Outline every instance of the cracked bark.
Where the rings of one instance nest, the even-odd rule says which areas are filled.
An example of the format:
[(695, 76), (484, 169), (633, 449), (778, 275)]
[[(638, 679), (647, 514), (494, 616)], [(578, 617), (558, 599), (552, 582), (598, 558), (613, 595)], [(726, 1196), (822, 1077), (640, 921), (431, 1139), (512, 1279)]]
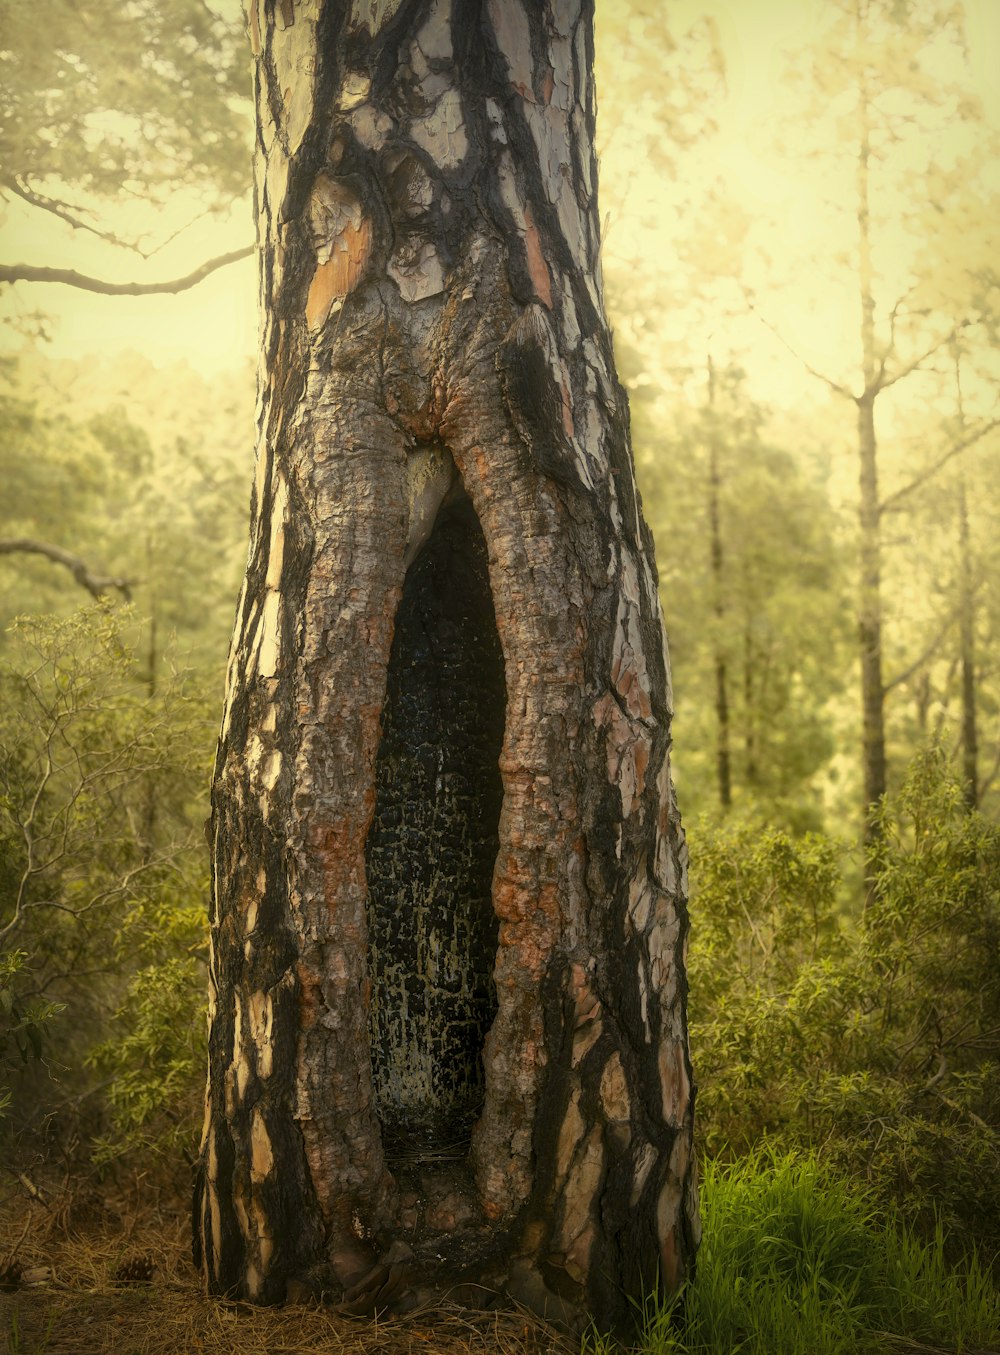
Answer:
[[(686, 854), (670, 780), (670, 680), (651, 544), (635, 489), (626, 400), (616, 376), (600, 281), (590, 5), (563, 0), (548, 5), (257, 1), (248, 7), (258, 106), (256, 189), (260, 233), (262, 328), (257, 459), (247, 573), (237, 610), (215, 784), (209, 1072), (195, 1211), (195, 1249), (211, 1291), (269, 1303), (317, 1292), (355, 1312), (409, 1304), (445, 1287), (474, 1301), (504, 1294), (560, 1321), (629, 1328), (637, 1300), (655, 1286), (672, 1293), (690, 1273), (699, 1232), (691, 1135), (693, 1094), (686, 1030)], [(472, 862), (486, 847), (455, 848), (462, 813), (442, 854), (414, 812), (397, 833), (392, 785), (429, 786), (398, 712), (415, 700), (421, 728), (437, 728), (414, 675), (423, 632), (434, 632), (420, 671), (476, 674), (493, 662), (500, 683), (475, 688), (503, 743), (477, 758), (503, 795), (486, 869), (487, 918), (469, 903), (479, 865), (433, 898), (438, 932), (394, 941), (393, 889), (422, 878), (426, 853)], [(440, 909), (451, 908), (455, 932), (480, 927), (465, 949), (458, 984), (487, 998), (470, 1021), (476, 1123), (448, 1145), (427, 1099), (451, 1094), (433, 1072), (412, 1082), (391, 1032), (405, 998), (410, 1033), (444, 1048)], [(440, 641), (441, 551), (478, 551), (490, 605), (458, 598), (456, 635), (484, 637), (456, 659)], [(412, 1003), (397, 979), (400, 957), (419, 944), (436, 959)], [(489, 803), (483, 782), (440, 803)], [(434, 737), (444, 755), (476, 720)]]

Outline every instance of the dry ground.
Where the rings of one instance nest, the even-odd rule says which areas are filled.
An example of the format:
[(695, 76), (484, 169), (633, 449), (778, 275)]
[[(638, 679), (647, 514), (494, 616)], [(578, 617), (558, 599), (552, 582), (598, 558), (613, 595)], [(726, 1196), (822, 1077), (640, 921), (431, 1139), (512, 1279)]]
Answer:
[[(182, 1206), (136, 1206), (99, 1196), (26, 1204), (23, 1191), (0, 1207), (0, 1272), (14, 1253), (22, 1274), (15, 1289), (0, 1290), (0, 1350), (15, 1355), (283, 1355), (478, 1355), (578, 1355), (579, 1346), (527, 1314), (476, 1311), (442, 1307), (384, 1320), (353, 1320), (313, 1306), (259, 1309), (207, 1299), (190, 1262), (188, 1223)], [(156, 1266), (151, 1282), (136, 1284), (116, 1283), (116, 1273), (124, 1263), (139, 1258)]]

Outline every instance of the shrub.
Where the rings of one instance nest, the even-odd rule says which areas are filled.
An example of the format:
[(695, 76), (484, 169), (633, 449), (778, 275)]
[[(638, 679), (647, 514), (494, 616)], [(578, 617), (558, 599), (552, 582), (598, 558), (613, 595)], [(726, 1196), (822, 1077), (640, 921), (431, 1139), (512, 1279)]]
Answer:
[(709, 1154), (744, 1154), (761, 1142), (819, 1148), (847, 1174), (869, 1182), (929, 1236), (939, 1221), (956, 1244), (976, 1238), (993, 1250), (1000, 1244), (1000, 828), (967, 810), (940, 754), (932, 749), (917, 758), (900, 793), (881, 806), (871, 865), (874, 886), (868, 905), (852, 918), (837, 901), (843, 894), (836, 844), (814, 835), (798, 839), (742, 821), (693, 833), (694, 922), (690, 962), (692, 1047), (700, 1085), (701, 1135)]
[[(160, 680), (154, 689), (131, 655), (127, 638), (135, 623), (128, 610), (97, 605), (63, 620), (23, 619), (15, 629), (10, 658), (0, 666), (0, 941), (0, 1065), (5, 1076), (9, 1133), (30, 1130), (24, 1141), (38, 1141), (42, 1129), (73, 1140), (85, 1092), (88, 1113), (99, 1123), (103, 1102), (87, 1084), (86, 1059), (91, 1045), (100, 1044), (106, 1070), (117, 1075), (108, 1093), (114, 1107), (132, 1106), (122, 1125), (135, 1123), (134, 1084), (112, 1057), (114, 1012), (147, 994), (123, 1047), (148, 1059), (130, 1077), (145, 1077), (163, 1109), (180, 1075), (177, 1049), (162, 1066), (157, 1054), (179, 1038), (192, 1041), (195, 971), (204, 958), (207, 863), (202, 833), (212, 732), (179, 676)], [(163, 1002), (161, 1038), (157, 1041), (151, 991)], [(182, 993), (192, 993), (184, 1013), (179, 1008)]]

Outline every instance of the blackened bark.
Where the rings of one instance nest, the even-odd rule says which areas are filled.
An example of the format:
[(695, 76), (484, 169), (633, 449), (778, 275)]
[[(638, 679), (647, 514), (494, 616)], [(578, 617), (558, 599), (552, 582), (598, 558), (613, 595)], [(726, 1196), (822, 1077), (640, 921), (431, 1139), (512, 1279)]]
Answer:
[(385, 1142), (411, 1154), (420, 1146), (439, 1150), (465, 1141), (483, 1101), (482, 1045), (497, 1008), (491, 975), (498, 927), (490, 896), (502, 796), (499, 762), (504, 728), (504, 670), (489, 584), (486, 542), (466, 495), (439, 512), (431, 537), (407, 573), (394, 631), (376, 767), (376, 805), (366, 844), (372, 1049), (375, 1098)]
[[(673, 1293), (692, 1269), (698, 1229), (691, 1137), (693, 1093), (686, 1032), (686, 855), (670, 780), (670, 685), (651, 543), (636, 494), (625, 395), (616, 378), (599, 273), (591, 6), (425, 0), (361, 7), (338, 0), (259, 0), (248, 11), (256, 64), (263, 332), (250, 558), (238, 610), (216, 774), (209, 1070), (196, 1223), (209, 1289), (264, 1302), (323, 1292), (358, 1312), (465, 1284), (500, 1292), (564, 1321), (629, 1326), (651, 1287)], [(439, 759), (443, 778), (434, 819), (427, 778)], [(405, 1045), (421, 1036), (429, 1057), (417, 1065)], [(426, 960), (422, 983), (404, 967), (416, 953)], [(402, 916), (418, 892), (423, 918)], [(467, 705), (475, 686), (481, 723)]]

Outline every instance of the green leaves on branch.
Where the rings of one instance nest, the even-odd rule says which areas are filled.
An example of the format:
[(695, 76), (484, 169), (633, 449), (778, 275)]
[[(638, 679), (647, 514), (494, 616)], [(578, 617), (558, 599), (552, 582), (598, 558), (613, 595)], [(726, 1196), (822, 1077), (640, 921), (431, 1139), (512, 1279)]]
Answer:
[(744, 1153), (762, 1140), (818, 1148), (853, 1175), (869, 1181), (916, 1223), (929, 1228), (936, 1216), (959, 1238), (979, 1237), (992, 1246), (1000, 1242), (1000, 848), (1000, 827), (969, 813), (939, 751), (918, 756), (899, 795), (880, 809), (883, 836), (873, 852), (874, 895), (862, 917), (853, 923), (844, 905), (856, 886), (837, 865), (838, 846), (824, 837), (793, 838), (744, 820), (693, 832), (692, 859), (700, 863), (693, 908), (691, 1041), (699, 1077), (702, 1132), (710, 1152)]
[(43, 1032), (45, 1025), (63, 1010), (62, 1005), (37, 996), (25, 998), (20, 989), (31, 982), (27, 967), (28, 955), (22, 950), (0, 951), (0, 1118), (12, 1099), (8, 1085), (12, 1072), (34, 1060), (40, 1060), (43, 1055)]
[[(154, 695), (136, 666), (127, 641), (131, 612), (98, 605), (63, 620), (24, 620), (16, 627), (13, 650), (0, 669), (0, 940), (6, 950), (0, 973), (0, 1056), (12, 1119), (23, 1129), (81, 1084), (84, 1054), (93, 1043), (107, 1044), (109, 1022), (137, 965), (164, 966), (163, 993), (174, 986), (177, 966), (197, 970), (204, 941), (207, 868), (200, 825), (204, 818), (211, 734), (179, 679), (161, 681)], [(42, 1096), (10, 1065), (13, 1052), (47, 1060), (50, 1074)], [(165, 1096), (171, 1084), (156, 1061), (141, 1066)], [(191, 1041), (192, 1021), (188, 1011), (182, 1037)], [(164, 1005), (164, 1031), (173, 1009)]]
[(163, 204), (182, 187), (196, 188), (216, 203), (244, 194), (249, 184), (250, 95), (249, 56), (238, 15), (222, 16), (203, 0), (133, 0), (128, 4), (75, 4), (65, 0), (35, 0), (29, 7), (14, 0), (0, 0), (0, 27), (4, 35), (0, 60), (0, 183), (6, 190), (74, 223), (94, 226), (93, 202), (128, 195)]

